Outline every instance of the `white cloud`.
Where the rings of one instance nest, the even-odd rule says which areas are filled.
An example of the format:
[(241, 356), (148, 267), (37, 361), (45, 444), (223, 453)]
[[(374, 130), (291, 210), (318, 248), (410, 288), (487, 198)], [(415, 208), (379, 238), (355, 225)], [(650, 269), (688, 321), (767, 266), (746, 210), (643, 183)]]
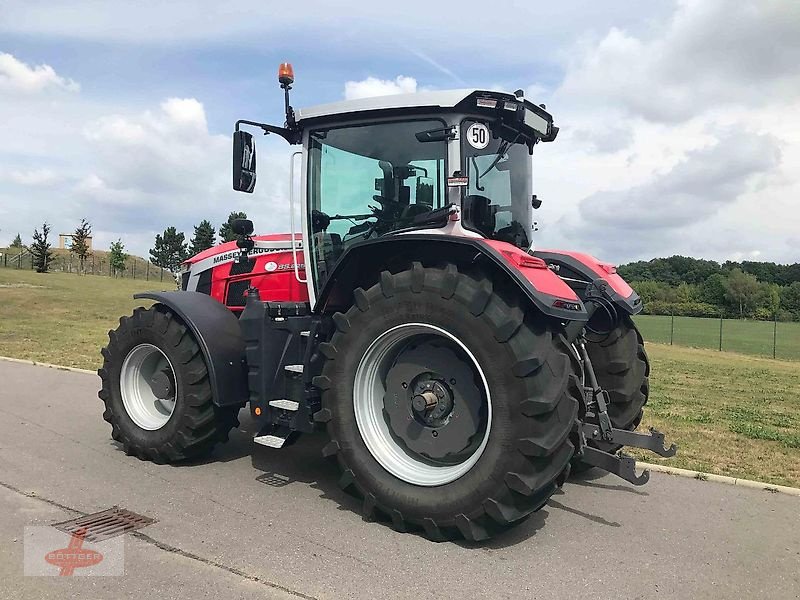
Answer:
[(400, 75), (393, 80), (383, 80), (372, 76), (360, 81), (346, 81), (344, 95), (347, 100), (406, 93), (415, 93), (417, 90), (417, 83), (416, 78)]
[(744, 1), (732, 3), (721, 0), (686, 0), (681, 3), (667, 26), (649, 39), (613, 27), (597, 44), (584, 44), (583, 52), (575, 52), (559, 94), (568, 103), (595, 104), (599, 102), (652, 121), (672, 123), (686, 120), (709, 110), (731, 105), (762, 105), (766, 102), (779, 103), (788, 96), (796, 97), (800, 85), (800, 3), (775, 0)]
[(54, 171), (44, 168), (39, 169), (21, 170), (11, 170), (5, 173), (0, 172), (0, 181), (7, 181), (16, 184), (26, 186), (46, 186), (54, 184), (58, 181), (58, 177)]
[(52, 67), (46, 64), (35, 66), (30, 66), (7, 53), (0, 53), (0, 90), (25, 93), (35, 93), (54, 88), (74, 92), (79, 91), (80, 87), (78, 83), (70, 79), (58, 75)]

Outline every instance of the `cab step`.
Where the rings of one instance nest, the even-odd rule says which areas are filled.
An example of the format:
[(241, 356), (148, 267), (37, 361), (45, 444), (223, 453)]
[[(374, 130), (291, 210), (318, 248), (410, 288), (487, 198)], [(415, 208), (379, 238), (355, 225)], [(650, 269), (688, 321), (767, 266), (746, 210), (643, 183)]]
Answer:
[(263, 435), (261, 436), (257, 436), (253, 438), (256, 443), (269, 447), (278, 449), (283, 447), (284, 443), (287, 442), (285, 438), (274, 435)]
[(287, 364), (289, 365), (285, 365), (284, 369), (288, 372), (293, 373), (302, 374), (304, 370), (304, 368), (302, 364)]
[(278, 399), (269, 401), (269, 406), (280, 409), (290, 411), (297, 411), (299, 407), (299, 402), (286, 399)]

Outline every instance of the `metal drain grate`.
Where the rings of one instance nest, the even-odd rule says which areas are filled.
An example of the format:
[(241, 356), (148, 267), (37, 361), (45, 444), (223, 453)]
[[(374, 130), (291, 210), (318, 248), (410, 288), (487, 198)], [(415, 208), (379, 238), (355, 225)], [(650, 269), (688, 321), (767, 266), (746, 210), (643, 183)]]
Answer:
[(52, 525), (57, 529), (70, 535), (78, 537), (90, 542), (97, 542), (137, 530), (155, 522), (155, 520), (138, 514), (122, 508), (115, 507), (107, 510)]

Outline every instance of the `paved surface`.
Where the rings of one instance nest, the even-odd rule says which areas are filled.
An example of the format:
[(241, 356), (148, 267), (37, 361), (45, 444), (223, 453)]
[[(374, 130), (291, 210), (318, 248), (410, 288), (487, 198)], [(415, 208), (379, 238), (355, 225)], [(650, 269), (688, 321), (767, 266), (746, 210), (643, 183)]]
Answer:
[[(128, 457), (112, 442), (96, 394), (99, 379), (94, 376), (0, 361), (0, 598), (205, 598), (298, 598), (610, 598), (800, 598), (800, 498), (657, 474), (645, 488), (635, 488), (610, 476), (571, 482), (528, 521), (488, 544), (432, 543), (418, 536), (399, 534), (379, 524), (365, 522), (351, 510), (355, 503), (336, 488), (337, 468), (319, 457), (324, 436), (312, 436), (283, 451), (252, 446), (249, 420), (206, 463), (187, 466), (159, 466)], [(125, 575), (117, 577), (23, 577), (23, 526), (56, 522), (116, 505), (156, 518), (158, 522), (125, 539)]]

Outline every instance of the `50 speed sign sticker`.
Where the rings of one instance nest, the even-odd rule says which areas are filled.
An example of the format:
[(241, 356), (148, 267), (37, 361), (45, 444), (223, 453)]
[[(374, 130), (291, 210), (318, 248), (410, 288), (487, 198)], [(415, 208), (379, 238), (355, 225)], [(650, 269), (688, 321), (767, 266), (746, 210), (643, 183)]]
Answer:
[(466, 134), (468, 143), (474, 148), (480, 150), (484, 149), (488, 146), (490, 138), (490, 133), (488, 128), (485, 124), (476, 122), (469, 126)]

